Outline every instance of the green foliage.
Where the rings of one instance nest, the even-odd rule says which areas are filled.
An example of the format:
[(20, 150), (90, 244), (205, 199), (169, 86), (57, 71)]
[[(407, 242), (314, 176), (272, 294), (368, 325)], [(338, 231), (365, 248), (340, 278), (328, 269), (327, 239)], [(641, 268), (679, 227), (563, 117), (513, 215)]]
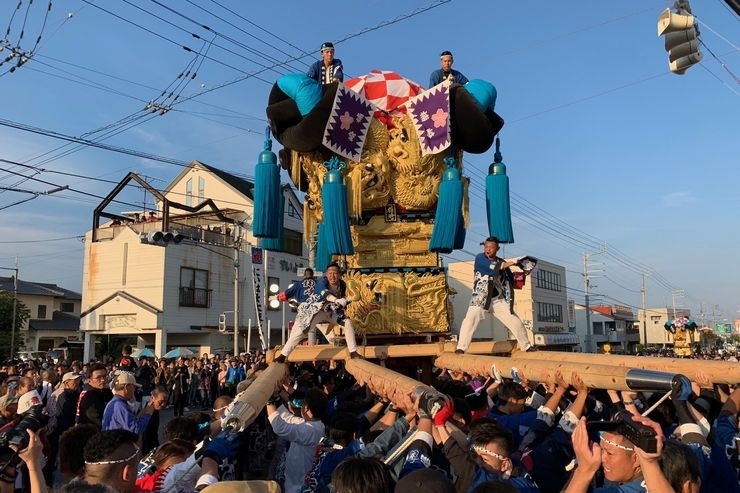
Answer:
[(15, 343), (12, 351), (10, 347), (12, 338), (11, 329), (13, 326), (13, 311), (14, 293), (2, 290), (0, 290), (0, 359), (4, 360), (15, 354), (23, 344), (23, 342), (20, 330), (30, 318), (30, 312), (26, 306), (18, 300), (16, 306), (15, 331)]

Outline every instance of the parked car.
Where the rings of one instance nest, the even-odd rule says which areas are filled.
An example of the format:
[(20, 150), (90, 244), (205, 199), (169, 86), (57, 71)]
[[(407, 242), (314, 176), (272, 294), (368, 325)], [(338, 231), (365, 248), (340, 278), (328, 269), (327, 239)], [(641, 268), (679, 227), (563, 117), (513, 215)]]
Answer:
[(41, 361), (45, 360), (47, 352), (43, 351), (19, 351), (17, 358), (24, 362), (31, 360), (37, 361)]

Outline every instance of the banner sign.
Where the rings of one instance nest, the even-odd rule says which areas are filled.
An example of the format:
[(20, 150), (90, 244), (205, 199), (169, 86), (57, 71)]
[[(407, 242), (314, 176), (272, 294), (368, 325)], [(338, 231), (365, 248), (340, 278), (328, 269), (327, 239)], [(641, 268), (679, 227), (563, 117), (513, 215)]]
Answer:
[(267, 349), (267, 345), (265, 339), (263, 331), (264, 312), (263, 293), (263, 280), (262, 265), (263, 255), (262, 248), (252, 247), (251, 255), (252, 257), (252, 273), (254, 300), (255, 309), (257, 321), (257, 326), (263, 351)]

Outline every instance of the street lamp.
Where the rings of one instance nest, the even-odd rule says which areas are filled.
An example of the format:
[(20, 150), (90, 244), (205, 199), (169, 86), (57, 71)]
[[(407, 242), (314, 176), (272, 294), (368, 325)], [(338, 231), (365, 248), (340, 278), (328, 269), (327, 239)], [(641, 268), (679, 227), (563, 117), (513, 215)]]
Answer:
[(269, 310), (277, 310), (280, 306), (282, 304), (282, 322), (281, 326), (282, 344), (285, 345), (285, 322), (286, 316), (285, 307), (285, 303), (282, 303), (278, 300), (277, 296), (280, 290), (278, 283), (274, 282), (271, 282), (268, 288), (270, 296), (269, 299)]

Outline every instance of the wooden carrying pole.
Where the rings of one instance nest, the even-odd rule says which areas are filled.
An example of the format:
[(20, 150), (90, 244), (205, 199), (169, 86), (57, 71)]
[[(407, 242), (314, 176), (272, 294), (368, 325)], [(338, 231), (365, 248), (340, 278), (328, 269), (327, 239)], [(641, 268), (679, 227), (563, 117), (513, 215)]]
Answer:
[(359, 385), (366, 384), (373, 393), (385, 399), (389, 400), (393, 398), (395, 394), (400, 393), (411, 395), (413, 400), (419, 396), (426, 390), (430, 390), (430, 387), (414, 379), (362, 359), (350, 359), (346, 361), (345, 368), (349, 373), (353, 375)]
[[(437, 356), (445, 352), (454, 352), (456, 343), (452, 342), (442, 343), (408, 344), (393, 345), (363, 346), (358, 347), (358, 353), (367, 359), (379, 359), (383, 357), (392, 358), (426, 356)], [(293, 350), (287, 358), (288, 362), (298, 362), (324, 360), (343, 360), (348, 358), (348, 353), (345, 347), (337, 347), (329, 345), (316, 345), (314, 346), (299, 346)], [(470, 346), (467, 353), (478, 354), (509, 354), (517, 344), (513, 341), (499, 341), (474, 342)], [(267, 361), (273, 361), (277, 350), (267, 352)]]
[(560, 353), (539, 351), (537, 359), (530, 358), (524, 359), (518, 357), (520, 353), (516, 353), (511, 357), (501, 357), (446, 353), (437, 358), (435, 363), (437, 367), (455, 371), (461, 371), (474, 375), (491, 376), (493, 364), (503, 378), (512, 378), (514, 369), (528, 379), (534, 381), (555, 380), (556, 371), (561, 371), (566, 382), (572, 382), (573, 374), (577, 374), (588, 387), (595, 388), (621, 390), (637, 390), (670, 391), (675, 374), (662, 372), (605, 365), (572, 363), (559, 360)]
[(541, 359), (547, 354), (554, 354), (556, 360), (569, 363), (594, 364), (625, 367), (685, 374), (690, 380), (701, 381), (700, 373), (712, 383), (736, 385), (740, 382), (740, 365), (736, 362), (708, 360), (648, 357), (604, 354), (576, 353), (551, 353), (539, 351), (529, 353), (523, 352), (515, 354), (518, 359), (527, 361)]
[(246, 390), (236, 395), (231, 409), (228, 413), (223, 426), (224, 428), (228, 427), (235, 431), (242, 430), (252, 423), (259, 413), (264, 407), (269, 399), (280, 387), (287, 375), (287, 365), (279, 363), (272, 363), (265, 371), (248, 386)]

